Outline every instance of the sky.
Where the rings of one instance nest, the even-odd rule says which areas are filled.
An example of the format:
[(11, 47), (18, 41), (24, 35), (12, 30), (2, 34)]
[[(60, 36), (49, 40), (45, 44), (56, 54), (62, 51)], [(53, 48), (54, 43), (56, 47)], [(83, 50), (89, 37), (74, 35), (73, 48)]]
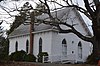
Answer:
[[(8, 29), (6, 30), (10, 29), (10, 24), (15, 21), (14, 20), (15, 18), (14, 17), (16, 14), (17, 16), (19, 12), (15, 11), (16, 12), (10, 12), (10, 14), (13, 16), (8, 15), (8, 13), (1, 9), (3, 8), (1, 8), (3, 5), (3, 7), (8, 9), (5, 9), (9, 12), (9, 11), (13, 11), (12, 10), (20, 7), (24, 5), (23, 4), (27, 1), (18, 1), (20, 2), (11, 1), (13, 2), (9, 1), (4, 1), (0, 2), (0, 18), (1, 18), (0, 21), (4, 20), (4, 21), (2, 25), (4, 28), (4, 30)], [(28, 0), (31, 4), (32, 4), (32, 2)], [(36, 6), (31, 5), (34, 7)], [(17, 6), (16, 7), (16, 5), (17, 5)]]
[[(6, 30), (10, 29), (10, 24), (15, 21), (13, 20), (16, 18), (9, 16), (11, 15), (6, 14), (8, 13), (6, 12), (3, 10), (2, 10), (1, 6), (5, 6), (4, 7), (9, 9), (6, 9), (7, 11), (15, 9), (20, 7), (23, 6), (24, 3), (28, 1), (33, 7), (34, 9), (36, 7), (35, 3), (31, 1), (35, 1), (37, 3), (39, 2), (36, 0), (22, 0), (18, 2), (13, 1), (9, 0), (5, 1), (0, 2), (0, 9), (1, 7), (0, 12), (0, 19), (1, 17), (0, 21), (3, 20), (4, 20), (3, 24), (2, 25), (4, 28), (4, 30), (8, 29)], [(92, 25), (91, 21), (85, 16), (83, 15), (85, 14), (80, 13), (85, 21), (87, 25), (91, 31), (92, 32), (91, 26), (89, 25)], [(74, 4), (75, 2), (77, 4), (78, 2), (78, 6), (79, 5), (84, 8), (84, 2), (83, 4), (82, 0), (74, 0)], [(18, 13), (16, 10), (15, 12), (11, 12), (10, 14), (16, 16), (14, 15), (18, 15)], [(54, 9), (55, 4), (50, 3), (49, 2), (51, 10), (53, 7)], [(55, 0), (58, 1), (60, 3), (67, 5), (65, 3), (60, 0)], [(56, 7), (59, 7), (57, 4)], [(33, 5), (33, 3), (34, 3), (34, 4)], [(16, 7), (16, 5), (17, 5), (17, 6)]]

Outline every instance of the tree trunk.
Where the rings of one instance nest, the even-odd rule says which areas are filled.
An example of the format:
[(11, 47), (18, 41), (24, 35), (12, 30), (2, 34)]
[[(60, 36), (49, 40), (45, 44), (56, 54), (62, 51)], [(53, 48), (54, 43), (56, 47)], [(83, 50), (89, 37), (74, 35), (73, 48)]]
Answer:
[(98, 58), (100, 55), (100, 39), (97, 40), (97, 38), (93, 45), (93, 52), (96, 56), (97, 55)]
[(92, 28), (94, 33), (93, 41), (92, 45), (93, 43), (93, 59), (92, 57), (93, 63), (97, 63), (98, 60), (100, 60), (100, 23), (99, 25), (100, 20), (99, 22), (97, 18), (93, 20), (93, 24)]
[(99, 63), (98, 62), (99, 59), (100, 61), (100, 39), (94, 39), (93, 46), (93, 50), (92, 57), (90, 57), (90, 63), (95, 64)]

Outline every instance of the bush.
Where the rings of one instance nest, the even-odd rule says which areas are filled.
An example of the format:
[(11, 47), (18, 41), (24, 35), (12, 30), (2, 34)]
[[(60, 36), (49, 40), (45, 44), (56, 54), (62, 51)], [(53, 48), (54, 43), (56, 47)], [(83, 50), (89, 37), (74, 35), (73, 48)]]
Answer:
[(0, 61), (6, 61), (7, 59), (6, 60), (7, 56), (5, 53), (0, 53)]
[(25, 56), (25, 61), (30, 62), (36, 62), (36, 57), (34, 55), (30, 54), (29, 54)]
[(46, 52), (42, 52), (37, 55), (38, 57), (38, 62), (43, 62), (43, 56), (48, 56), (48, 53)]
[(27, 54), (25, 51), (21, 50), (22, 51), (17, 51), (13, 53), (9, 56), (9, 59), (12, 61), (24, 61), (24, 59)]
[(31, 62), (35, 62), (36, 61), (36, 57), (34, 55), (30, 54), (26, 55), (28, 54), (24, 51), (22, 49), (21, 51), (17, 51), (13, 53), (11, 53), (10, 57), (9, 55), (9, 60), (14, 61), (24, 61)]
[(8, 47), (9, 43), (9, 41), (6, 37), (6, 40), (4, 37), (0, 37), (0, 48), (1, 46), (0, 51), (0, 61), (7, 61), (8, 60), (8, 56), (9, 46)]

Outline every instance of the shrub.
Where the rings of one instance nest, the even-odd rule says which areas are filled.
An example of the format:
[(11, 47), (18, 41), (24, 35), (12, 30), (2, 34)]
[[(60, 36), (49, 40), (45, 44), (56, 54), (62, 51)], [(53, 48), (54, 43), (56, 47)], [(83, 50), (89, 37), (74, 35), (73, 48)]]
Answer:
[(25, 61), (30, 62), (36, 62), (36, 57), (34, 55), (30, 54), (29, 54), (25, 56)]
[(17, 51), (13, 53), (9, 56), (9, 59), (13, 61), (24, 61), (24, 57), (28, 54), (24, 51), (22, 49), (21, 51)]
[(8, 57), (8, 52), (9, 48), (8, 44), (9, 46), (9, 41), (6, 37), (6, 40), (4, 37), (0, 37), (0, 61), (7, 61)]
[(10, 57), (9, 55), (9, 60), (14, 61), (24, 61), (31, 62), (35, 62), (36, 61), (36, 57), (34, 55), (30, 54), (26, 55), (28, 54), (24, 51), (22, 49), (21, 51), (17, 51), (13, 53), (11, 53)]
[(0, 55), (0, 61), (8, 61), (9, 59), (8, 55), (4, 53), (3, 53), (1, 54)]
[(48, 56), (48, 53), (46, 52), (42, 52), (37, 55), (38, 57), (38, 62), (43, 62), (43, 56)]

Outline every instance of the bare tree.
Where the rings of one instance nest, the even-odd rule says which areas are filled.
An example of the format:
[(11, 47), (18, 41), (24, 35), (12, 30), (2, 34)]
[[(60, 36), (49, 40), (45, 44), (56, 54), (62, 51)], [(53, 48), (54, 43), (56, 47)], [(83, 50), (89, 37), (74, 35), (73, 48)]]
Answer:
[[(81, 0), (83, 1), (85, 5), (84, 4), (84, 8), (78, 5), (78, 3), (76, 4), (75, 5), (74, 0), (62, 0), (63, 2), (67, 4), (68, 5), (62, 5), (64, 4), (60, 3), (56, 0), (39, 0), (40, 2), (46, 6), (45, 14), (46, 12), (48, 14), (50, 19), (51, 19), (51, 23), (50, 20), (48, 23), (54, 26), (57, 26), (59, 28), (59, 32), (62, 33), (74, 33), (75, 34), (80, 38), (85, 41), (90, 42), (93, 44), (93, 58), (91, 59), (95, 60), (92, 62), (96, 61), (96, 58), (100, 58), (100, 4), (99, 0), (92, 0), (94, 1), (90, 0), (93, 2), (91, 2), (88, 0)], [(78, 31), (71, 25), (66, 22), (63, 22), (58, 19), (59, 18), (55, 18), (51, 15), (51, 11), (50, 8), (48, 4), (48, 2), (56, 4), (62, 7), (58, 8), (53, 9), (55, 10), (62, 8), (65, 8), (72, 7), (76, 9), (80, 12), (84, 14), (86, 16), (92, 21), (92, 25), (93, 35), (92, 37), (88, 37), (83, 35)], [(72, 29), (64, 30), (60, 27), (60, 26), (61, 24), (67, 26), (71, 28)], [(46, 23), (48, 22), (44, 20), (41, 22)]]
[[(100, 4), (99, 0), (94, 0), (91, 2), (88, 0), (81, 0), (83, 1), (85, 5), (83, 6), (86, 8), (84, 8), (78, 5), (80, 4), (76, 3), (75, 5), (74, 0), (60, 0), (67, 4), (68, 5), (64, 5), (61, 3), (57, 1), (59, 0), (39, 0), (39, 2), (41, 2), (44, 6), (45, 4), (45, 10), (41, 10), (43, 11), (37, 9), (37, 10), (47, 14), (49, 15), (50, 21), (43, 20), (42, 22), (47, 24), (48, 23), (51, 25), (59, 27), (58, 28), (60, 33), (74, 33), (75, 34), (80, 38), (85, 41), (91, 42), (93, 45), (93, 56), (94, 54), (93, 60), (96, 60), (96, 58), (100, 58), (100, 34), (99, 36), (100, 32)], [(62, 8), (65, 8), (72, 7), (76, 9), (88, 17), (92, 22), (93, 37), (88, 37), (83, 35), (78, 31), (74, 28), (74, 26), (67, 23), (68, 22), (63, 22), (59, 20), (61, 19), (56, 18), (51, 15), (51, 11), (49, 5), (47, 4), (49, 3), (47, 2), (56, 4), (62, 7), (58, 8), (53, 9), (55, 10)], [(60, 25), (64, 25), (69, 27), (72, 29), (64, 30), (60, 27), (60, 26)], [(20, 11), (17, 9), (19, 8), (12, 10), (14, 11)], [(10, 15), (10, 13), (4, 9), (9, 15)], [(40, 21), (42, 20), (38, 20), (36, 21)]]

